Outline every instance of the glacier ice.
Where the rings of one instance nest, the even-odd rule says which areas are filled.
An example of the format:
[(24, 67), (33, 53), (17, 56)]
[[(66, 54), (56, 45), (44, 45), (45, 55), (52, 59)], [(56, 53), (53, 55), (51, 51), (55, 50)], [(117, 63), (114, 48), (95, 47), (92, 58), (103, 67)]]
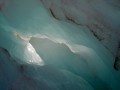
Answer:
[[(120, 40), (119, 34), (120, 34), (119, 28), (120, 22), (120, 12), (118, 3), (120, 3), (118, 0), (90, 0), (92, 1), (84, 0), (0, 0), (0, 61), (0, 90), (119, 90), (120, 88), (119, 84), (120, 80), (120, 72), (115, 70), (113, 66), (115, 61), (116, 53), (119, 59), (119, 54), (120, 50), (118, 48)], [(115, 65), (119, 66), (119, 62)]]

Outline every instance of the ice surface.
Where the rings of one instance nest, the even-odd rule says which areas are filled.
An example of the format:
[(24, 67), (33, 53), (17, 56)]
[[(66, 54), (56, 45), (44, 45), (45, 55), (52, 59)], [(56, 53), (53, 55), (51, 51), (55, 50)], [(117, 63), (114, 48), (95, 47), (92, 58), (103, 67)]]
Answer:
[[(95, 12), (87, 10), (87, 8), (93, 8), (88, 5), (95, 4), (92, 6), (99, 8), (101, 13), (106, 15), (106, 13), (111, 13), (109, 5), (99, 0), (93, 3), (88, 4), (88, 0), (73, 0), (75, 1), (69, 0), (37, 0), (0, 0), (0, 6), (2, 2), (6, 3), (2, 6), (0, 13), (0, 58), (0, 90), (119, 90), (120, 73), (114, 70), (113, 66), (114, 62), (114, 56), (102, 43), (98, 41), (98, 39), (94, 37), (89, 28), (86, 27), (82, 24), (90, 23), (94, 21), (92, 17), (91, 20), (86, 19), (87, 15), (88, 14), (81, 12), (76, 11), (81, 8), (86, 12), (88, 12), (91, 17)], [(112, 23), (115, 20), (120, 21), (116, 19), (119, 15), (113, 14), (111, 15), (115, 17), (110, 16), (105, 19), (105, 23), (112, 22), (108, 24), (110, 24), (118, 29), (119, 23), (112, 25)], [(71, 15), (67, 18), (73, 17), (75, 21), (74, 23), (67, 20), (65, 15)], [(115, 40), (115, 44), (108, 43), (107, 46), (111, 45), (113, 48), (110, 50), (116, 49), (117, 45)], [(65, 8), (65, 13), (60, 9), (62, 1)], [(54, 15), (59, 17), (54, 18), (48, 8), (52, 9)], [(77, 16), (73, 16), (75, 12)], [(107, 9), (103, 12), (102, 9)], [(79, 8), (75, 8), (74, 5), (78, 7)], [(106, 6), (102, 8), (101, 5)], [(120, 12), (115, 11), (116, 14)], [(97, 5), (98, 1), (101, 2)], [(86, 6), (86, 8), (82, 8), (82, 7)], [(77, 25), (80, 23), (82, 25)], [(73, 5), (71, 4), (73, 1)], [(80, 7), (77, 6), (80, 5)]]

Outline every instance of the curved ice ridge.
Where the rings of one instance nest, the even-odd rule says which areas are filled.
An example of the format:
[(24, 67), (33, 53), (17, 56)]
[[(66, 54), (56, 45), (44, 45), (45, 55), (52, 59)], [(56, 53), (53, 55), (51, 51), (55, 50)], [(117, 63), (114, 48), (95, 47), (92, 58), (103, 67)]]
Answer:
[(26, 37), (19, 34), (20, 33), (15, 32), (14, 35), (20, 39), (26, 42), (27, 43), (26, 46), (27, 49), (25, 51), (25, 58), (26, 56), (28, 60), (29, 59), (28, 63), (32, 63), (40, 65), (44, 65), (44, 63), (42, 59), (37, 53), (33, 46), (29, 43), (30, 37)]
[[(71, 43), (69, 44), (70, 43), (65, 40), (58, 38), (51, 38), (47, 36), (43, 35), (39, 35), (41, 34), (37, 35), (29, 36), (29, 42), (32, 37), (37, 38), (43, 39), (47, 39), (54, 42), (55, 43), (61, 44), (65, 44), (70, 50), (70, 51), (74, 53), (78, 53), (82, 51), (80, 50), (85, 51), (93, 50), (91, 48), (81, 45), (79, 45)], [(23, 37), (23, 36), (21, 37), (25, 39), (27, 37)]]
[(0, 47), (6, 48), (10, 53), (12, 56), (13, 57), (20, 58), (18, 59), (23, 60), (18, 62), (24, 63), (35, 64), (43, 66), (44, 64), (43, 60), (42, 59), (37, 53), (33, 46), (29, 43), (30, 38), (25, 37), (21, 35), (20, 34), (20, 33), (12, 31), (13, 32), (4, 30), (1, 29), (0, 34), (1, 32), (0, 38), (1, 44), (0, 42)]

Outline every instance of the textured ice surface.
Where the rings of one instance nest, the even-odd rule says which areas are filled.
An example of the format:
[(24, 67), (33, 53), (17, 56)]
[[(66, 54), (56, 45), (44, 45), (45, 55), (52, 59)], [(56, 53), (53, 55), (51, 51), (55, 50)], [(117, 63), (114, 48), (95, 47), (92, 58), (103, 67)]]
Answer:
[[(119, 10), (112, 8), (114, 7), (110, 5), (114, 3), (116, 7), (116, 3), (111, 1), (96, 0), (91, 0), (91, 2), (87, 0), (27, 0), (0, 0), (0, 61), (0, 90), (119, 90), (120, 75), (119, 71), (117, 72), (113, 67), (116, 52), (119, 40), (117, 34), (112, 34), (119, 31), (120, 20), (119, 15)], [(102, 35), (106, 39), (100, 42), (98, 39), (101, 39)], [(94, 37), (92, 31), (98, 36), (98, 38)], [(104, 24), (105, 25), (102, 29), (98, 29)], [(95, 26), (96, 22), (99, 27)], [(111, 27), (107, 28), (110, 24)], [(61, 5), (63, 6), (61, 11)], [(116, 13), (110, 13), (114, 11)], [(108, 37), (110, 34), (111, 38)], [(117, 9), (119, 6), (117, 4)], [(115, 29), (115, 32), (112, 30)]]

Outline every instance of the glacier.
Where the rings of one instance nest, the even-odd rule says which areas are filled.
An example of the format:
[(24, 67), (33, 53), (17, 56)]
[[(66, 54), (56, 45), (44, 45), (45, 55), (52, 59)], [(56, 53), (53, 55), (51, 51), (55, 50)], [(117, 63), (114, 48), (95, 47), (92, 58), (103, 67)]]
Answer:
[(120, 22), (120, 0), (0, 0), (0, 90), (120, 90), (120, 70), (119, 72), (120, 66), (120, 28), (119, 30)]

